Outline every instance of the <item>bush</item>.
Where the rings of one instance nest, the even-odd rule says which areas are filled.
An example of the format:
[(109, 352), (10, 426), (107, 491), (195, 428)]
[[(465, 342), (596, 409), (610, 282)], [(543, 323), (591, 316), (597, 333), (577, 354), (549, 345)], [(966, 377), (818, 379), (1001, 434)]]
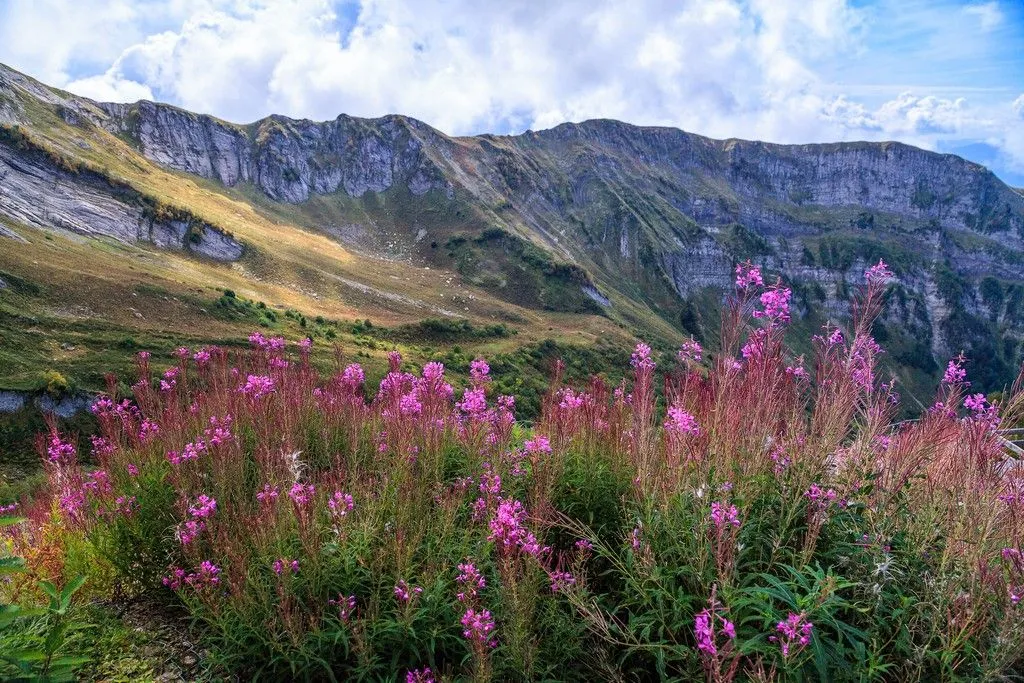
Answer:
[[(253, 351), (240, 358), (215, 349), (197, 365), (184, 353), (181, 366), (153, 380), (143, 359), (133, 405), (103, 398), (94, 406), (103, 434), (92, 445), (101, 469), (87, 474), (76, 462), (76, 449), (53, 428), (42, 443), (52, 497), (32, 524), (10, 539), (34, 572), (57, 571), (90, 552), (113, 573), (112, 592), (157, 594), (186, 608), (202, 627), (202, 646), (241, 679), (394, 679), (402, 674), (483, 680), (827, 679), (938, 680), (1013, 677), (1022, 667), (1024, 568), (1021, 552), (1024, 489), (1001, 473), (1000, 411), (979, 395), (968, 396), (960, 360), (951, 363), (934, 406), (916, 422), (898, 423), (894, 388), (876, 376), (878, 347), (870, 335), (888, 277), (879, 266), (858, 293), (852, 325), (817, 336), (810, 371), (784, 347), (789, 290), (759, 286), (760, 274), (749, 268), (722, 322), (722, 347), (711, 362), (692, 341), (659, 379), (652, 350), (640, 343), (631, 357), (632, 379), (616, 388), (597, 377), (575, 388), (558, 365), (532, 431), (516, 423), (512, 398), (498, 396), (488, 364), (451, 351), (469, 371), (469, 384), (456, 401), (438, 362), (426, 365), (420, 376), (404, 373), (397, 352), (371, 400), (358, 364), (319, 378), (303, 352), (288, 359), (284, 340), (252, 335)], [(1015, 390), (1001, 411), (1011, 423), (1019, 419), (1024, 396)]]

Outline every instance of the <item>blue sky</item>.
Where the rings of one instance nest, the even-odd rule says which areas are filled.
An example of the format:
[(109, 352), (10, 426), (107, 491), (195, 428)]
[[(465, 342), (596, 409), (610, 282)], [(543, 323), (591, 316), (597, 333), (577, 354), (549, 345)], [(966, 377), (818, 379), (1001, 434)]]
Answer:
[(563, 0), (551, 3), (525, 0), (0, 0), (0, 60), (44, 81), (96, 99), (126, 101), (157, 99), (243, 123), (274, 113), (317, 119), (401, 113), (417, 117), (451, 134), (515, 133), (598, 116), (640, 124), (673, 126), (719, 138), (738, 137), (784, 142), (893, 139), (981, 161), (1013, 185), (1024, 186), (1024, 0)]

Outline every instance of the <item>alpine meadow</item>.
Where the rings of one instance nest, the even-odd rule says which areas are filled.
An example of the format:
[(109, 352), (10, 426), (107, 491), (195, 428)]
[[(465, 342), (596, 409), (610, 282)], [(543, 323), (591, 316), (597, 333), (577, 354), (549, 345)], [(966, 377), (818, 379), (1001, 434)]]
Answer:
[[(0, 9), (0, 64), (0, 681), (109, 681), (1013, 681), (1024, 672), (1024, 188), (1024, 94), (1024, 60), (1000, 49), (1024, 36), (1024, 12), (1009, 2), (847, 0), (639, 2), (634, 14), (603, 0), (588, 8), (456, 3), (434, 14), (398, 0), (87, 3), (13, 3)], [(759, 130), (775, 142), (713, 137), (603, 117), (620, 110), (640, 121), (703, 122), (703, 132)], [(934, 83), (935, 96), (874, 102), (902, 82)], [(451, 109), (444, 131), (393, 110), (414, 101), (413, 112)], [(651, 24), (598, 61), (628, 17)], [(665, 66), (679, 53), (698, 63), (749, 56), (716, 70)], [(46, 55), (24, 36), (44, 41), (44, 24), (71, 43)], [(933, 46), (958, 30), (960, 70)], [(365, 114), (317, 122), (300, 116), (346, 106)], [(344, 71), (365, 50), (382, 61)], [(226, 121), (238, 111), (259, 113), (249, 125)], [(465, 75), (473, 59), (487, 80)], [(218, 59), (239, 69), (226, 81)]]

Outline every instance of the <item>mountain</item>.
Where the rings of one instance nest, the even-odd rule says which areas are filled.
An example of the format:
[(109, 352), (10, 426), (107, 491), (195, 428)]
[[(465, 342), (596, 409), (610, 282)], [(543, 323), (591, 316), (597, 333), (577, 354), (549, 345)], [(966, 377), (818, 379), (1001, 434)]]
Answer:
[[(197, 341), (235, 336), (254, 321), (277, 324), (281, 316), (242, 311), (233, 318), (213, 309), (226, 289), (293, 318), (374, 319), (394, 328), (428, 318), (471, 320), (462, 326), (505, 324), (518, 335), (463, 338), (492, 352), (552, 340), (587, 347), (645, 337), (668, 349), (687, 335), (714, 338), (722, 292), (729, 287), (735, 262), (752, 258), (792, 286), (801, 330), (848, 317), (848, 297), (867, 266), (883, 257), (899, 276), (877, 336), (889, 353), (891, 367), (913, 394), (927, 394), (947, 356), (967, 350), (978, 389), (995, 390), (1012, 379), (1024, 353), (1024, 197), (977, 163), (892, 142), (780, 145), (734, 139), (718, 141), (678, 130), (596, 120), (513, 136), (452, 137), (405, 116), (315, 122), (274, 116), (243, 126), (158, 103), (102, 104), (51, 88), (0, 66), (0, 282), (0, 306), (38, 318), (0, 328), (5, 340), (49, 348), (32, 360), (11, 357), (13, 371), (0, 371), (0, 385), (25, 386), (43, 365), (74, 369), (104, 355), (118, 334), (169, 344), (174, 334)], [(62, 353), (57, 337), (64, 334), (89, 347), (84, 353)], [(99, 347), (83, 317), (109, 332)], [(353, 339), (372, 351), (376, 344), (360, 330)]]

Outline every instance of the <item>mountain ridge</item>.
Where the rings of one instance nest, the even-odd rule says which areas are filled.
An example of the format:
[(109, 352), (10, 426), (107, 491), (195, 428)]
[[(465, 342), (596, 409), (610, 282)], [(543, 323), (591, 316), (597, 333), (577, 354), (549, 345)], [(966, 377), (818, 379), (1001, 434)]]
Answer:
[[(51, 89), (10, 69), (0, 68), (0, 124), (25, 127), (49, 157), (92, 160), (90, 168), (112, 168), (109, 177), (192, 217), (181, 226), (152, 223), (152, 211), (132, 212), (129, 221), (151, 221), (120, 232), (145, 236), (169, 234), (199, 256), (223, 235), (239, 241), (232, 259), (244, 268), (286, 260), (290, 271), (309, 270), (298, 251), (293, 262), (276, 251), (273, 222), (332, 239), (345, 250), (414, 269), (452, 272), (474, 297), (491, 298), (513, 318), (540, 311), (602, 317), (637, 334), (714, 336), (718, 292), (730, 285), (733, 264), (752, 257), (792, 284), (796, 306), (807, 325), (841, 321), (848, 315), (847, 295), (867, 265), (884, 257), (900, 275), (893, 306), (881, 325), (890, 327), (896, 365), (912, 367), (906, 379), (922, 385), (944, 358), (964, 348), (986, 358), (990, 386), (1004, 382), (1021, 358), (1024, 327), (1024, 197), (978, 163), (893, 142), (852, 142), (787, 145), (737, 139), (716, 140), (670, 127), (638, 126), (608, 119), (594, 119), (516, 135), (449, 136), (416, 119), (398, 114), (371, 119), (343, 115), (321, 122), (272, 115), (243, 126), (160, 103), (102, 104)], [(25, 196), (44, 174), (84, 206), (94, 200), (78, 195), (75, 176), (37, 168), (36, 177), (20, 171)], [(235, 201), (266, 223), (266, 244), (256, 245), (225, 203)], [(23, 217), (48, 201), (39, 189), (30, 201), (7, 197), (7, 213)], [(179, 183), (197, 187), (203, 202), (183, 203)], [(0, 159), (16, 175), (20, 151), (8, 149)], [(70, 215), (62, 227), (36, 215), (37, 228), (69, 229)], [(355, 265), (349, 274), (325, 273), (328, 281), (364, 274)], [(366, 262), (365, 269), (395, 267)]]

